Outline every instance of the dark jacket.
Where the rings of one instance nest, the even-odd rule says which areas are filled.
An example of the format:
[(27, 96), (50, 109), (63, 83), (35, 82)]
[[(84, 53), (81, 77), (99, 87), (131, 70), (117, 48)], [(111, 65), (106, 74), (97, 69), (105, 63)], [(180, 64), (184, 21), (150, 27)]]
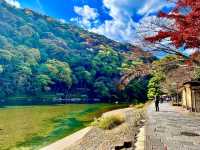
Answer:
[(158, 106), (159, 104), (159, 97), (157, 96), (155, 96), (155, 105)]

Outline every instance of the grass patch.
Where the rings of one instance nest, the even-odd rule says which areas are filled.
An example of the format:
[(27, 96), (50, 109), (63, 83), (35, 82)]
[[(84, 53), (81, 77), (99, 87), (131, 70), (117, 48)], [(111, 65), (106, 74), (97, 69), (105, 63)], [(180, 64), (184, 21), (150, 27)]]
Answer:
[(114, 115), (98, 118), (100, 119), (97, 119), (90, 125), (95, 126), (96, 126), (102, 129), (109, 130), (110, 130), (121, 124), (125, 121), (125, 116), (122, 114), (116, 114), (118, 115)]

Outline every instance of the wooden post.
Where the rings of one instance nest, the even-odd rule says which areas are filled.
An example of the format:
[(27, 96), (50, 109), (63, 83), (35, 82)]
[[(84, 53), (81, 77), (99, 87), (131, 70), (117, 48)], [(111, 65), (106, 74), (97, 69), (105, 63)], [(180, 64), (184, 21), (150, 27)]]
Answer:
[(194, 111), (197, 112), (196, 97), (195, 92), (195, 90), (192, 90), (192, 94), (194, 103)]
[(190, 84), (190, 90), (191, 102), (191, 110), (193, 113), (193, 96), (191, 95), (193, 95), (192, 91), (193, 93), (192, 88), (192, 86)]
[(186, 91), (187, 93), (186, 88), (184, 85), (185, 96), (184, 94), (185, 102), (186, 107), (185, 105), (186, 109), (187, 109), (188, 104), (187, 99), (187, 95)]
[(178, 107), (178, 102), (179, 104), (178, 100), (179, 96), (178, 98), (178, 81), (176, 84), (176, 102)]

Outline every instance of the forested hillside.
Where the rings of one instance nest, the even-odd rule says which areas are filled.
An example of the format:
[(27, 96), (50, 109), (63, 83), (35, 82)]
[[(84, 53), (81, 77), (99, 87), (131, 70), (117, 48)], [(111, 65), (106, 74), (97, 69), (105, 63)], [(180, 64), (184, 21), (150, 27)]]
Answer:
[(154, 58), (151, 56), (144, 57), (145, 52), (137, 48), (137, 52), (134, 52), (135, 47), (128, 44), (122, 44), (108, 39), (104, 37), (84, 30), (71, 24), (61, 22), (50, 17), (39, 14), (27, 9), (17, 9), (8, 5), (2, 0), (0, 0), (0, 85), (0, 95), (1, 99), (9, 99), (26, 96), (27, 97), (41, 97), (44, 95), (52, 95), (57, 97), (70, 98), (98, 98), (102, 100), (121, 100), (126, 99), (130, 100), (135, 99), (145, 99), (145, 95), (147, 82), (146, 78), (132, 81), (125, 91), (121, 92), (121, 93), (117, 91), (116, 86), (121, 76), (124, 66), (134, 65), (134, 61), (127, 59), (124, 54), (130, 53), (130, 54), (135, 56), (135, 61), (142, 62), (150, 61)]

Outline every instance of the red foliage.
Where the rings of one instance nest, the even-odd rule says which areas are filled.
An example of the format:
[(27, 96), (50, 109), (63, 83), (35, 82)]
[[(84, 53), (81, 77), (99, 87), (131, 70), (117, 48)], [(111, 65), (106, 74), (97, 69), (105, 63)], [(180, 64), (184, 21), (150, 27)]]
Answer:
[(187, 59), (183, 62), (188, 66), (193, 66), (193, 64), (194, 62), (199, 65), (200, 61), (200, 52), (198, 49), (197, 51), (191, 54), (188, 59)]
[[(170, 38), (172, 42), (177, 48), (183, 46), (181, 45), (185, 44), (186, 48), (200, 48), (200, 0), (178, 0), (177, 4), (176, 2), (176, 7), (168, 14), (161, 12), (159, 15), (159, 17), (164, 17), (166, 18), (175, 20), (176, 29), (175, 30), (167, 31), (160, 31), (156, 36), (144, 38), (147, 40), (153, 43), (157, 41), (160, 41), (168, 37)], [(183, 13), (183, 10), (187, 10), (188, 12)]]
[(193, 64), (191, 59), (188, 59), (184, 61), (184, 64), (188, 66), (192, 66)]
[(200, 51), (199, 50), (197, 51), (192, 54), (191, 54), (190, 58), (195, 61), (200, 61)]

